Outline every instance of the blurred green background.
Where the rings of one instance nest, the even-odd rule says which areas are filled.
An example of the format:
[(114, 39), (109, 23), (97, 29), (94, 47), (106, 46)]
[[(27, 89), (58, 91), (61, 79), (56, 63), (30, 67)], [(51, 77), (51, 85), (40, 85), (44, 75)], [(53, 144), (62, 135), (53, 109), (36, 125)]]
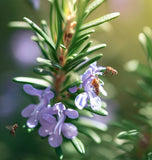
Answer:
[[(21, 21), (24, 16), (28, 17), (38, 24), (39, 24), (41, 19), (45, 19), (49, 22), (49, 6), (47, 0), (40, 1), (40, 9), (34, 10), (27, 0), (0, 0), (0, 45), (0, 90), (0, 160), (45, 160), (55, 159), (56, 158), (54, 150), (48, 144), (47, 139), (43, 140), (39, 137), (36, 130), (28, 134), (25, 129), (22, 129), (22, 125), (27, 121), (21, 117), (20, 112), (25, 106), (31, 103), (31, 100), (22, 92), (22, 85), (12, 82), (12, 78), (16, 76), (28, 76), (32, 75), (32, 68), (35, 63), (34, 58), (40, 54), (38, 49), (32, 41), (30, 41), (31, 32), (23, 30), (12, 29), (7, 26), (10, 21)], [(104, 55), (100, 62), (100, 65), (114, 67), (119, 72), (118, 76), (110, 77), (112, 76), (107, 76), (107, 84), (113, 84), (112, 87), (105, 84), (105, 88), (109, 95), (109, 99), (113, 100), (119, 106), (117, 114), (117, 118), (127, 118), (131, 115), (127, 111), (134, 112), (133, 103), (136, 101), (123, 90), (128, 87), (136, 87), (135, 79), (138, 78), (134, 75), (130, 75), (123, 69), (124, 65), (128, 60), (137, 59), (142, 63), (146, 63), (146, 58), (138, 39), (138, 35), (142, 30), (144, 26), (152, 26), (152, 21), (151, 17), (152, 13), (152, 0), (108, 0), (92, 13), (88, 20), (90, 20), (111, 12), (119, 11), (121, 15), (116, 19), (97, 28), (95, 34), (91, 36), (95, 43), (106, 43), (107, 47), (101, 51)], [(95, 155), (90, 150), (89, 144), (93, 143), (87, 139), (83, 139), (87, 145), (86, 149), (87, 155), (82, 157), (69, 147), (71, 146), (65, 145), (64, 149), (66, 154), (70, 150), (69, 154), (65, 155), (66, 159), (74, 160), (75, 159), (99, 159), (100, 147), (102, 147), (102, 143), (94, 146), (99, 150)], [(13, 137), (5, 127), (5, 126), (18, 123), (20, 127), (16, 133), (16, 137)], [(30, 45), (32, 42), (32, 46), (28, 48), (28, 44)], [(109, 107), (113, 107), (112, 103)]]

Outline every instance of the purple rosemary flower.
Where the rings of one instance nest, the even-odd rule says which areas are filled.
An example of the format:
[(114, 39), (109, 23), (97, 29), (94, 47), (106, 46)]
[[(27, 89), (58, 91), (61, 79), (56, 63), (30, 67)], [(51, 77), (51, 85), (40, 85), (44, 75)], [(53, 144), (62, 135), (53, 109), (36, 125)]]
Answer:
[[(11, 36), (10, 43), (10, 48), (17, 63), (24, 65), (23, 67), (26, 66), (30, 67), (28, 66), (35, 64), (36, 64), (36, 60), (35, 62), (36, 57), (40, 56), (40, 50), (35, 42), (30, 39), (31, 35), (32, 37), (33, 35), (32, 31), (26, 30), (25, 30), (21, 29), (23, 30), (18, 30)], [(22, 66), (20, 65), (19, 65), (20, 67)]]
[[(49, 136), (48, 140), (50, 145), (53, 147), (57, 147), (61, 145), (63, 139), (62, 138), (61, 131), (66, 138), (71, 139), (75, 138), (77, 136), (78, 132), (76, 126), (70, 123), (66, 123), (64, 122), (66, 118), (67, 117), (71, 119), (75, 119), (78, 118), (79, 115), (77, 111), (73, 109), (66, 109), (64, 105), (60, 102), (58, 103), (56, 103), (51, 109), (51, 107), (47, 110), (44, 111), (41, 117), (40, 122), (42, 126), (40, 127), (39, 132), (40, 136), (44, 137), (48, 135), (50, 135)], [(56, 118), (52, 115), (57, 115), (57, 120)]]
[(40, 118), (40, 113), (43, 109), (48, 107), (50, 103), (50, 100), (54, 97), (54, 93), (51, 91), (50, 90), (51, 87), (46, 88), (45, 90), (41, 90), (33, 88), (32, 85), (26, 84), (23, 87), (24, 91), (28, 94), (33, 96), (37, 96), (39, 97), (39, 101), (41, 101), (37, 104), (32, 104), (28, 105), (25, 109), (23, 109), (21, 114), (22, 114), (23, 117), (28, 117), (29, 119), (27, 121), (27, 125), (29, 128), (33, 128), (37, 125)]
[(77, 92), (77, 88), (79, 87), (75, 86), (74, 87), (67, 89), (72, 93), (73, 93)]
[(103, 81), (101, 81), (98, 77), (98, 75), (103, 75), (103, 70), (106, 70), (106, 67), (101, 67), (103, 66), (98, 67), (96, 66), (97, 64), (95, 61), (94, 63), (89, 66), (89, 67), (82, 76), (82, 80), (83, 82), (82, 87), (84, 88), (85, 92), (82, 93), (77, 96), (75, 100), (75, 105), (76, 105), (78, 109), (82, 109), (87, 106), (87, 102), (89, 98), (90, 102), (90, 105), (93, 110), (97, 110), (100, 109), (101, 105), (101, 100), (99, 96), (98, 96), (100, 92), (105, 96), (107, 96), (107, 94), (103, 87), (102, 86), (104, 85)]
[(40, 0), (28, 0), (32, 5), (35, 10), (39, 9), (40, 5)]

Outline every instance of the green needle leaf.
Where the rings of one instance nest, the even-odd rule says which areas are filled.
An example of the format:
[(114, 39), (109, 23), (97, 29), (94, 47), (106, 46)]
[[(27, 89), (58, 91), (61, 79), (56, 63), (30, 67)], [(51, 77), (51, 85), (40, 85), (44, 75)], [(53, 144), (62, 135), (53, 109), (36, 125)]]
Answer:
[(83, 144), (80, 139), (78, 139), (77, 137), (71, 140), (73, 145), (77, 151), (81, 154), (85, 154), (85, 149)]
[(35, 60), (38, 62), (42, 64), (44, 64), (52, 67), (52, 66), (62, 69), (62, 67), (58, 64), (50, 60), (39, 57)]
[[(100, 44), (95, 46), (94, 46), (87, 50), (86, 52), (82, 53), (81, 53), (73, 58), (71, 56), (72, 59), (67, 63), (65, 67), (67, 67), (67, 66), (72, 64), (81, 59), (87, 56), (95, 51), (96, 51), (105, 47), (106, 47), (106, 44)], [(86, 45), (88, 46), (85, 46), (85, 48), (82, 50), (88, 49), (86, 47), (89, 47), (90, 46), (92, 42), (90, 42)]]
[(101, 139), (99, 135), (91, 129), (86, 128), (88, 129), (80, 127), (79, 129), (79, 133), (80, 132), (84, 134), (90, 138), (97, 143), (101, 143)]
[(121, 14), (119, 12), (115, 12), (115, 13), (108, 14), (99, 18), (87, 23), (81, 26), (83, 27), (80, 27), (80, 30), (84, 30), (89, 28), (94, 27), (101, 24), (111, 20), (119, 16)]
[(147, 154), (147, 158), (149, 159), (146, 160), (152, 160), (152, 152), (150, 152)]
[(99, 55), (89, 60), (85, 63), (81, 65), (79, 65), (81, 66), (74, 70), (77, 72), (88, 66), (94, 62), (100, 59), (100, 58), (104, 55), (100, 54)]
[(31, 28), (30, 25), (25, 22), (21, 21), (11, 21), (13, 22), (9, 22), (8, 25), (10, 27), (15, 28), (26, 29), (30, 29)]
[(99, 110), (95, 111), (90, 108), (91, 107), (86, 107), (85, 109), (91, 112), (99, 115), (106, 116), (108, 115), (108, 113), (105, 109), (101, 108)]
[(58, 61), (56, 52), (55, 51), (55, 45), (53, 41), (51, 41), (53, 40), (49, 38), (45, 32), (43, 32), (43, 30), (39, 28), (36, 24), (29, 19), (25, 17), (23, 18), (24, 20), (25, 21), (30, 25), (33, 30), (33, 32), (34, 30), (36, 34), (37, 33), (44, 38), (45, 41), (52, 50), (51, 55), (52, 53), (52, 57), (53, 57), (55, 61)]
[(21, 83), (24, 83), (33, 84), (45, 87), (49, 87), (50, 85), (48, 82), (42, 79), (27, 77), (17, 77), (13, 78), (13, 81)]
[(56, 153), (58, 158), (58, 160), (62, 160), (63, 158), (63, 154), (61, 148), (62, 147), (59, 147), (55, 148)]
[(45, 20), (41, 20), (41, 26), (43, 30), (51, 39), (52, 40), (51, 34), (47, 23)]
[(84, 53), (88, 50), (92, 43), (92, 41), (89, 41), (84, 47), (81, 52), (82, 53)]
[(81, 59), (75, 62), (70, 65), (67, 66), (67, 65), (63, 68), (66, 72), (67, 73), (74, 69), (75, 68), (80, 64), (85, 61), (85, 59)]
[(77, 39), (76, 37), (76, 41), (82, 38), (95, 32), (95, 30), (93, 29), (88, 29), (90, 30), (85, 30), (79, 33)]
[(90, 38), (90, 35), (87, 35), (83, 37), (77, 41), (75, 42), (77, 43), (73, 43), (70, 47), (68, 52), (68, 56), (74, 53), (76, 53), (76, 49), (77, 51), (87, 39)]
[(97, 121), (96, 120), (85, 117), (79, 117), (78, 121), (76, 122), (75, 123), (76, 126), (80, 125), (78, 126), (83, 126), (97, 129), (102, 131), (106, 131), (107, 129), (107, 127), (104, 123)]
[(74, 82), (63, 89), (61, 92), (63, 92), (69, 89), (70, 88), (75, 87), (75, 86), (79, 87), (81, 83), (82, 84), (84, 82), (81, 81), (78, 81)]
[(86, 8), (85, 13), (85, 18), (87, 18), (89, 14), (90, 14), (99, 6), (105, 1), (103, 0), (96, 0), (94, 1)]
[(49, 75), (53, 77), (53, 74), (51, 72), (39, 67), (35, 67), (37, 68), (34, 68), (34, 72), (41, 75)]
[(137, 136), (138, 134), (139, 136), (139, 132), (135, 129), (133, 130), (126, 131), (120, 132), (117, 136), (117, 138), (121, 139), (125, 139), (136, 138)]
[(50, 39), (49, 38), (46, 34), (46, 33), (41, 30), (43, 29), (41, 29), (32, 21), (26, 17), (22, 18), (33, 28), (33, 30), (40, 34), (45, 40), (48, 45), (54, 50), (55, 49), (55, 45), (53, 41)]
[(41, 39), (37, 36), (32, 36), (32, 38), (31, 39), (36, 42), (41, 50), (42, 53), (45, 58), (49, 59), (49, 55), (46, 49), (45, 48), (44, 43), (43, 45), (43, 40), (39, 40)]
[(56, 0), (54, 2), (58, 16), (59, 16), (59, 19), (60, 17), (63, 22), (65, 18), (61, 8), (59, 4), (59, 2), (60, 1)]
[(106, 47), (108, 45), (104, 44), (101, 44), (94, 46), (90, 48), (87, 50), (87, 54), (89, 54), (98, 50)]
[(151, 28), (147, 27), (144, 27), (144, 33), (140, 33), (139, 36), (139, 40), (141, 44), (142, 45), (144, 50), (147, 55), (147, 58), (149, 62), (152, 61), (152, 32)]

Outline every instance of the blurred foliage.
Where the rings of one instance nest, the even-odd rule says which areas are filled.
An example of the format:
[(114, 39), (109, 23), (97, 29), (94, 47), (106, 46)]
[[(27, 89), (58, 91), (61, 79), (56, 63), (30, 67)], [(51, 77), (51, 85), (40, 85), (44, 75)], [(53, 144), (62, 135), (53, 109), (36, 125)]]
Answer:
[[(145, 27), (143, 33), (139, 33), (139, 40), (144, 49), (145, 52), (147, 56), (147, 61), (149, 62), (147, 65), (143, 64), (136, 60), (132, 60), (126, 63), (125, 65), (125, 69), (130, 72), (132, 73), (132, 77), (137, 74), (140, 78), (140, 80), (137, 80), (138, 89), (131, 88), (127, 88), (126, 90), (130, 96), (138, 100), (134, 105), (132, 103), (131, 106), (135, 108), (135, 112), (133, 113), (129, 113), (129, 117), (125, 120), (121, 120), (121, 122), (115, 122), (111, 125), (123, 130), (116, 137), (116, 139), (114, 140), (116, 148), (117, 148), (123, 152), (115, 158), (117, 159), (132, 160), (136, 159), (141, 160), (147, 160), (151, 159), (152, 147), (152, 99), (151, 101), (152, 95), (152, 76), (151, 78), (152, 72), (151, 64), (152, 52), (152, 32), (151, 28), (147, 27)], [(132, 116), (132, 119), (128, 118)]]

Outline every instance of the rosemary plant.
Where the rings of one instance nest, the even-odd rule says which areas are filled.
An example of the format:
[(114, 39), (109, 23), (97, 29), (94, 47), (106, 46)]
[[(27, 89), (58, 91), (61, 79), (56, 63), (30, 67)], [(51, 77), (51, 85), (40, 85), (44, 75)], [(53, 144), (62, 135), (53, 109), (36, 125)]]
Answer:
[[(36, 59), (40, 66), (34, 66), (34, 72), (38, 74), (40, 78), (28, 77), (15, 77), (13, 80), (17, 82), (24, 83), (23, 90), (28, 94), (32, 96), (37, 96), (40, 101), (36, 104), (30, 104), (21, 112), (22, 116), (28, 118), (27, 125), (30, 128), (35, 128), (36, 126), (40, 126), (38, 130), (39, 135), (43, 137), (48, 137), (48, 141), (51, 147), (55, 148), (59, 159), (63, 158), (61, 147), (63, 141), (63, 137), (71, 142), (79, 153), (84, 154), (85, 150), (84, 146), (78, 134), (80, 132), (89, 137), (98, 143), (100, 142), (100, 138), (92, 128), (93, 127), (99, 128), (89, 121), (83, 121), (81, 117), (89, 112), (98, 114), (105, 117), (108, 114), (105, 108), (105, 104), (101, 99), (102, 93), (105, 97), (107, 94), (103, 87), (104, 83), (101, 79), (107, 72), (118, 73), (113, 68), (107, 67), (97, 66), (97, 62), (102, 56), (102, 54), (92, 54), (96, 51), (106, 47), (106, 44), (92, 45), (92, 41), (89, 40), (91, 34), (95, 32), (94, 27), (111, 20), (119, 16), (118, 12), (105, 15), (96, 19), (86, 23), (85, 21), (90, 14), (105, 1), (103, 0), (95, 0), (92, 2), (88, 0), (49, 0), (50, 10), (49, 24), (44, 20), (41, 21), (41, 28), (28, 18), (26, 17), (23, 18), (24, 21), (18, 22), (12, 22), (9, 24), (13, 27), (28, 29), (32, 30), (35, 34), (31, 39), (36, 42), (41, 50), (42, 56)], [(92, 58), (89, 58), (90, 54)]]

